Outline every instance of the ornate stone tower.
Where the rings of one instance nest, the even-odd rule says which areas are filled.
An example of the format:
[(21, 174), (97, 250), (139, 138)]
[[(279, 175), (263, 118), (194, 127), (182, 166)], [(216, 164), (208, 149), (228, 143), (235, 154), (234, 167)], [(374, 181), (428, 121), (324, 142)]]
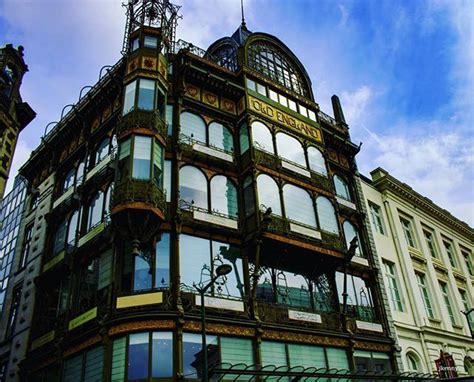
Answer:
[(23, 59), (23, 52), (24, 48), (20, 46), (16, 50), (11, 44), (7, 44), (4, 48), (0, 48), (0, 198), (3, 196), (7, 180), (9, 175), (12, 159), (19, 134), (34, 118), (36, 114), (28, 104), (22, 101), (20, 93), (20, 88), (23, 76), (28, 70), (28, 68)]

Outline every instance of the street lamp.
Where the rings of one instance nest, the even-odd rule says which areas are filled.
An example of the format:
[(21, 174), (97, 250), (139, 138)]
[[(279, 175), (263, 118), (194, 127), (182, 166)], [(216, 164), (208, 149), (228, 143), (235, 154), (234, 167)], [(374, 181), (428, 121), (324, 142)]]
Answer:
[(198, 287), (194, 282), (193, 284), (194, 288), (198, 291), (200, 295), (201, 307), (201, 315), (202, 337), (203, 364), (203, 382), (208, 382), (208, 364), (207, 343), (206, 339), (205, 312), (204, 293), (212, 286), (219, 277), (224, 276), (228, 274), (232, 271), (232, 267), (227, 264), (223, 264), (218, 266), (215, 271), (216, 275), (212, 277), (210, 281), (206, 285), (202, 287)]
[(473, 325), (470, 320), (470, 314), (474, 312), (474, 308), (472, 308), (470, 309), (465, 311), (461, 311), (462, 314), (465, 315), (471, 335), (471, 338), (474, 339), (474, 336)]

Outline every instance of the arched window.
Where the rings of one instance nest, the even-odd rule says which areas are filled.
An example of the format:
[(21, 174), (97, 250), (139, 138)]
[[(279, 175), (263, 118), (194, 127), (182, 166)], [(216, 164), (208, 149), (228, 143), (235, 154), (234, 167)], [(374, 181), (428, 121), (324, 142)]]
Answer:
[(308, 92), (302, 78), (300, 71), (295, 64), (285, 52), (274, 44), (262, 41), (256, 41), (249, 46), (248, 51), (248, 62), (249, 66), (289, 89), (303, 96), (308, 96)]
[(211, 210), (224, 214), (231, 217), (237, 217), (238, 212), (237, 191), (235, 186), (230, 179), (224, 176), (220, 175), (215, 175), (211, 180)]
[(272, 135), (270, 131), (266, 125), (259, 121), (254, 121), (251, 126), (252, 126), (252, 142), (254, 147), (273, 153), (274, 153)]
[(58, 226), (56, 232), (54, 242), (54, 246), (53, 250), (55, 255), (62, 251), (65, 247), (66, 240), (67, 226), (68, 221), (65, 218)]
[(348, 185), (346, 181), (341, 177), (335, 174), (334, 178), (334, 182), (336, 191), (336, 195), (342, 198), (350, 201), (351, 199)]
[(329, 199), (324, 197), (320, 196), (316, 200), (316, 205), (319, 222), (320, 228), (325, 231), (333, 233), (339, 233), (337, 221), (334, 208), (332, 204)]
[(286, 159), (296, 163), (306, 168), (306, 161), (303, 148), (300, 142), (295, 138), (283, 133), (276, 133), (276, 141), (278, 153), (279, 156)]
[(347, 249), (349, 249), (350, 245), (350, 243), (354, 237), (358, 238), (357, 244), (358, 244), (355, 254), (358, 256), (363, 257), (362, 253), (361, 246), (362, 245), (360, 241), (359, 235), (353, 224), (348, 221), (345, 221), (343, 225), (343, 229), (346, 242)]
[(75, 244), (76, 235), (78, 227), (79, 219), (79, 210), (76, 210), (72, 215), (69, 221), (66, 239), (66, 244), (69, 246), (74, 246)]
[(76, 185), (78, 185), (82, 183), (84, 175), (85, 167), (85, 160), (84, 160), (80, 162), (77, 169), (76, 178)]
[(282, 215), (279, 194), (279, 189), (277, 184), (271, 177), (267, 175), (262, 174), (257, 177), (257, 186), (259, 202), (259, 206), (264, 206), (272, 209), (272, 213), (276, 215)]
[(283, 195), (286, 217), (290, 219), (316, 228), (316, 218), (315, 216), (313, 202), (308, 192), (300, 188), (290, 184), (286, 184), (283, 188)]
[(64, 179), (63, 190), (63, 192), (67, 191), (68, 189), (74, 185), (75, 175), (76, 172), (74, 168), (70, 170), (69, 170)]
[(89, 207), (88, 224), (87, 226), (88, 230), (90, 229), (100, 222), (101, 222), (103, 215), (104, 193), (101, 191), (99, 191), (92, 200)]
[(212, 122), (209, 126), (209, 145), (216, 147), (223, 150), (227, 152), (233, 152), (234, 148), (233, 147), (233, 138), (231, 133), (229, 129), (225, 127), (221, 124), (216, 122)]
[(101, 142), (97, 148), (96, 153), (96, 159), (95, 164), (97, 164), (101, 161), (109, 154), (110, 138), (106, 136)]
[(180, 169), (180, 199), (193, 205), (194, 206), (206, 209), (208, 208), (208, 199), (207, 180), (202, 171), (195, 167), (191, 166), (185, 166)]
[(410, 351), (406, 354), (408, 370), (411, 371), (421, 372), (422, 371), (420, 366), (419, 359), (415, 353)]
[(307, 151), (310, 169), (321, 174), (325, 176), (327, 176), (327, 172), (325, 160), (321, 152), (316, 148), (312, 146), (310, 146)]
[(186, 136), (194, 140), (202, 143), (206, 143), (206, 125), (203, 119), (197, 115), (187, 112), (183, 112), (180, 117), (181, 129), (181, 133)]

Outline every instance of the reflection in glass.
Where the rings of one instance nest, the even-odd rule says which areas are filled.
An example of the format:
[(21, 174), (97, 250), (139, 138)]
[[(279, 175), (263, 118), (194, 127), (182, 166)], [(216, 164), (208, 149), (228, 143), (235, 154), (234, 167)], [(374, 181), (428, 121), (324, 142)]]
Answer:
[(354, 227), (349, 221), (345, 221), (343, 225), (343, 229), (346, 242), (346, 246), (348, 250), (349, 249), (351, 240), (355, 237), (358, 237), (358, 242), (357, 240), (358, 245), (355, 252), (356, 256), (364, 257), (363, 256), (361, 249), (361, 244), (358, 233)]
[(183, 112), (180, 117), (181, 133), (186, 136), (194, 140), (205, 144), (207, 140), (206, 139), (206, 125), (203, 119), (197, 115), (187, 112)]
[[(183, 333), (183, 374), (188, 378), (202, 378), (202, 341), (201, 334), (187, 333)], [(218, 346), (218, 341), (216, 336), (206, 335), (206, 340), (208, 348), (208, 361), (210, 366), (218, 364), (219, 351)]]
[(295, 138), (283, 133), (276, 133), (276, 140), (278, 155), (283, 158), (296, 163), (306, 168), (306, 161), (303, 148), (300, 142)]
[(160, 288), (167, 287), (169, 286), (170, 270), (170, 237), (169, 233), (163, 233), (161, 236), (161, 240), (156, 244), (155, 275), (155, 287)]
[(249, 148), (249, 134), (248, 129), (246, 124), (244, 124), (240, 127), (239, 132), (240, 152), (240, 154), (244, 154)]
[[(349, 313), (365, 321), (373, 322), (375, 318), (374, 306), (369, 285), (367, 284), (365, 280), (357, 276), (349, 274), (347, 281), (347, 291), (348, 295), (347, 300), (347, 308)], [(342, 272), (336, 272), (336, 281), (340, 304), (343, 304), (343, 298), (342, 294), (344, 289), (343, 284), (344, 276)]]
[(255, 211), (255, 202), (253, 186), (252, 178), (249, 176), (247, 177), (246, 177), (243, 184), (244, 196), (245, 211), (246, 217), (252, 215)]
[(134, 140), (133, 163), (133, 177), (136, 179), (150, 179), (150, 172), (151, 150), (152, 142), (150, 137), (139, 136), (135, 136)]
[(149, 260), (149, 253), (143, 253), (142, 256), (134, 256), (135, 263), (134, 270), (135, 268), (134, 276), (134, 280), (133, 291), (137, 291), (148, 290), (152, 288), (152, 273), (150, 270), (150, 265), (148, 261), (146, 261), (147, 257)]
[(71, 217), (69, 221), (69, 225), (66, 240), (67, 245), (74, 246), (76, 237), (76, 234), (78, 226), (79, 214), (79, 210), (76, 210)]
[(152, 332), (152, 378), (165, 378), (173, 376), (173, 355), (172, 348), (173, 350), (172, 332)]
[(67, 191), (68, 189), (74, 185), (75, 173), (75, 169), (72, 169), (66, 174), (63, 187), (63, 192)]
[(316, 220), (313, 203), (310, 195), (305, 190), (287, 183), (283, 188), (283, 196), (284, 200), (286, 217), (290, 219), (316, 228)]
[(212, 122), (209, 126), (209, 145), (216, 147), (223, 150), (227, 152), (233, 152), (233, 138), (231, 133), (228, 128), (224, 127), (221, 123)]
[(237, 217), (238, 212), (237, 191), (235, 186), (230, 179), (221, 175), (217, 175), (212, 178), (211, 183), (211, 210), (217, 212), (221, 213), (230, 217)]
[(172, 201), (171, 200), (171, 160), (165, 160), (164, 163), (164, 188), (166, 200), (168, 202)]
[(259, 121), (254, 121), (251, 126), (252, 126), (252, 138), (253, 146), (259, 149), (274, 153), (272, 134), (266, 125)]
[(102, 218), (103, 207), (104, 201), (104, 195), (102, 191), (99, 191), (96, 195), (92, 200), (89, 209), (89, 215), (88, 224), (87, 228), (90, 229), (100, 222), (101, 222)]
[(200, 207), (206, 209), (208, 208), (207, 187), (207, 181), (205, 175), (200, 170), (195, 167), (191, 166), (185, 166), (180, 169), (180, 198), (196, 207)]
[(322, 154), (317, 148), (310, 146), (307, 150), (310, 169), (321, 174), (325, 176), (327, 176), (327, 171), (326, 167), (325, 160)]
[(134, 108), (135, 98), (136, 86), (137, 82), (136, 80), (128, 84), (125, 88), (125, 95), (123, 109), (123, 115), (124, 115), (130, 112)]
[(148, 376), (149, 338), (149, 333), (138, 333), (129, 335), (128, 362), (128, 380), (135, 380), (149, 377)]
[(138, 105), (138, 109), (147, 110), (153, 110), (155, 105), (154, 101), (155, 95), (155, 90), (156, 82), (153, 80), (144, 79), (140, 79), (139, 86)]
[(108, 137), (103, 140), (102, 141), (98, 147), (96, 153), (96, 160), (95, 164), (97, 164), (103, 160), (109, 153), (109, 151), (110, 137), (109, 139)]
[(266, 208), (271, 208), (273, 214), (281, 216), (282, 215), (279, 195), (279, 189), (277, 183), (269, 175), (262, 174), (257, 177), (257, 185), (259, 204), (261, 209), (262, 205)]
[(337, 175), (335, 175), (334, 178), (334, 182), (336, 191), (336, 195), (347, 200), (351, 200), (348, 184), (347, 183), (344, 179)]

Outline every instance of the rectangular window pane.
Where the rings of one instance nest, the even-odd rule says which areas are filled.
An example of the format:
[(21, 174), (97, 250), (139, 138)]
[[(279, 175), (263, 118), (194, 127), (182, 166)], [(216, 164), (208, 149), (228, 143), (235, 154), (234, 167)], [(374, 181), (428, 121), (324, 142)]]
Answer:
[(271, 89), (269, 89), (269, 95), (270, 99), (276, 102), (279, 102), (278, 95), (276, 92)]
[(256, 83), (252, 80), (247, 78), (247, 88), (251, 90), (256, 91)]
[(280, 94), (279, 95), (279, 103), (284, 106), (287, 107), (288, 107), (288, 99), (284, 96)]
[(103, 358), (103, 347), (98, 347), (93, 349), (92, 349), (86, 353), (86, 358), (84, 376), (84, 382), (102, 382)]
[(264, 341), (262, 341), (261, 345), (262, 361), (262, 365), (287, 366), (287, 362), (286, 347), (284, 343)]
[(303, 345), (289, 344), (288, 347), (290, 366), (291, 367), (297, 366), (321, 368), (326, 367), (326, 361), (324, 352), (324, 348), (320, 347), (307, 345)]
[(397, 277), (395, 271), (395, 265), (384, 261), (385, 273), (388, 287), (391, 306), (393, 310), (399, 311), (403, 311), (403, 309), (400, 292), (398, 286), (398, 282)]
[(152, 378), (163, 378), (172, 377), (173, 371), (173, 350), (172, 332), (153, 332), (152, 335)]
[(462, 250), (463, 251), (461, 251), (465, 261), (468, 272), (471, 276), (474, 276), (474, 268), (472, 260), (472, 254)]
[(133, 167), (133, 177), (137, 179), (149, 179), (150, 177), (151, 146), (152, 142), (150, 137), (136, 136), (134, 144)]
[(120, 382), (124, 381), (125, 370), (126, 364), (126, 337), (122, 337), (113, 341), (112, 357), (112, 361), (111, 382)]
[(156, 37), (150, 36), (145, 36), (144, 39), (144, 46), (147, 48), (156, 48), (158, 43), (158, 39)]
[(384, 227), (382, 217), (382, 213), (379, 206), (373, 205), (375, 204), (370, 204), (369, 207), (370, 207), (370, 211), (372, 218), (372, 222), (374, 226), (375, 231), (381, 234), (384, 234)]
[(259, 83), (257, 83), (257, 92), (262, 95), (266, 96), (267, 95), (266, 91), (266, 87), (263, 85)]
[(443, 241), (444, 246), (449, 259), (450, 263), (452, 267), (456, 267), (457, 265), (455, 258), (454, 248), (453, 247), (452, 243), (447, 241)]
[(170, 237), (169, 233), (164, 233), (161, 235), (161, 239), (156, 245), (156, 258), (155, 262), (156, 266), (155, 273), (155, 287), (164, 288), (169, 286), (170, 270)]
[(128, 378), (131, 380), (139, 379), (148, 378), (148, 373), (149, 341), (149, 333), (148, 332), (144, 333), (131, 334), (129, 337), (128, 358)]
[(426, 243), (432, 257), (434, 258), (438, 258), (438, 257), (434, 241), (433, 233), (429, 231), (425, 230), (423, 232), (424, 234)]
[(226, 363), (235, 364), (242, 363), (248, 365), (253, 365), (254, 363), (252, 340), (248, 339), (244, 339), (225, 337), (221, 337), (220, 341), (221, 347), (221, 359), (222, 363)]
[(66, 382), (76, 382), (81, 380), (82, 370), (82, 354), (68, 360), (66, 360), (64, 367), (64, 374), (63, 381)]
[(125, 93), (123, 111), (123, 116), (132, 110), (133, 110), (135, 101), (135, 97), (136, 87), (137, 81), (133, 81), (133, 82), (125, 86)]
[(246, 124), (245, 124), (240, 127), (239, 132), (240, 152), (240, 154), (244, 154), (249, 148), (250, 145), (249, 140), (249, 136), (248, 129)]
[(202, 280), (208, 280), (211, 278), (210, 271), (210, 262), (211, 258), (210, 253), (210, 241), (205, 239), (187, 235), (180, 235), (180, 259), (181, 281), (183, 283), (188, 287), (192, 287), (193, 283), (198, 284), (202, 278)]
[(416, 248), (416, 247), (413, 230), (412, 227), (412, 222), (403, 218), (400, 218), (400, 222), (402, 226), (403, 231), (406, 241), (407, 245), (411, 247)]
[(110, 284), (112, 271), (112, 250), (110, 249), (101, 255), (99, 259), (99, 271), (98, 290), (102, 289)]
[(434, 318), (434, 316), (433, 309), (431, 304), (429, 292), (428, 292), (425, 280), (425, 276), (417, 273), (416, 275), (420, 292), (422, 296), (423, 301), (426, 313), (429, 318)]
[(346, 351), (344, 349), (330, 348), (326, 348), (326, 352), (328, 361), (328, 368), (345, 369), (349, 369), (349, 365)]
[(142, 255), (138, 256), (135, 256), (135, 266), (133, 291), (137, 291), (148, 290), (152, 288), (152, 275), (150, 271), (151, 264), (145, 260), (146, 258), (150, 259), (149, 254), (142, 252)]
[(439, 283), (440, 287), (443, 297), (448, 313), (450, 320), (453, 325), (456, 325), (455, 314), (454, 316), (453, 308), (451, 303), (451, 299), (449, 293), (446, 283), (440, 281)]
[(289, 99), (288, 101), (288, 105), (290, 109), (296, 112), (297, 112), (297, 105), (294, 101)]
[(310, 110), (308, 110), (308, 115), (309, 119), (310, 119), (314, 121), (316, 121), (316, 116), (314, 111)]
[(155, 92), (156, 82), (152, 80), (144, 79), (140, 79), (139, 84), (138, 104), (138, 108), (144, 110), (153, 110), (155, 105)]
[(173, 105), (166, 105), (166, 110), (165, 108), (166, 116), (165, 116), (167, 127), (168, 125), (167, 134), (169, 136), (173, 135), (172, 134), (173, 120)]
[[(187, 333), (183, 333), (183, 342), (182, 346), (183, 350), (183, 374), (188, 378), (202, 378), (202, 338), (201, 334)], [(208, 360), (214, 359), (211, 357), (218, 357), (218, 342), (216, 336), (207, 335), (206, 339), (208, 350)]]
[(307, 109), (307, 108), (299, 104), (299, 111), (301, 115), (302, 113), (302, 115), (307, 117), (308, 116)]
[(171, 161), (169, 160), (165, 160), (164, 163), (164, 188), (166, 200), (168, 202), (172, 201), (171, 200)]
[(159, 144), (157, 140), (155, 140), (155, 144), (153, 146), (153, 167), (154, 179), (159, 188), (162, 189), (163, 187), (163, 147)]

